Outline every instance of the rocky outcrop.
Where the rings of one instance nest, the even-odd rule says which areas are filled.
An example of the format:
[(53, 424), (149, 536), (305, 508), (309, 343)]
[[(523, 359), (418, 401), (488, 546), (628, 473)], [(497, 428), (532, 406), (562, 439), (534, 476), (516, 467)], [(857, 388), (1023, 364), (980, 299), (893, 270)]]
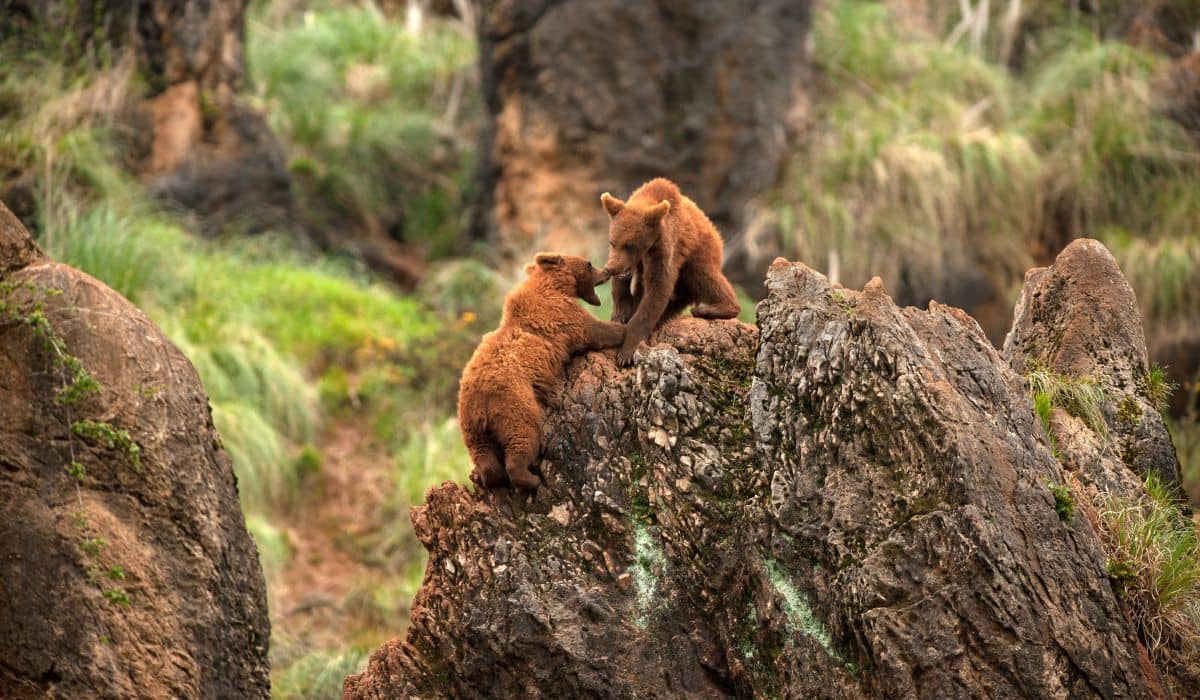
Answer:
[(264, 583), (255, 548), (245, 528), (232, 469), (211, 420), (207, 399), (192, 365), (141, 312), (114, 291), (84, 273), (44, 258), (14, 216), (0, 203), (0, 514), (0, 649), (0, 698), (71, 697), (267, 697), (270, 688), (267, 654), (269, 631)]
[[(838, 287), (804, 265), (777, 260), (767, 275), (768, 298), (758, 306), (758, 329), (735, 321), (677, 320), (664, 328), (633, 370), (619, 371), (608, 353), (593, 353), (571, 364), (562, 387), (551, 396), (541, 469), (547, 485), (530, 497), (505, 491), (475, 493), (451, 483), (432, 490), (411, 517), (430, 558), (407, 636), (377, 649), (364, 673), (346, 679), (345, 697), (827, 697), (1155, 697), (1172, 688), (1184, 698), (1200, 691), (1194, 679), (1154, 668), (1107, 575), (1105, 550), (1093, 518), (1062, 516), (1055, 490), (1098, 467), (1078, 452), (1056, 460), (1019, 376), (965, 312), (932, 302), (927, 310), (896, 307), (877, 278), (859, 292)], [(1144, 353), (1137, 316), (1114, 315), (1105, 354), (1091, 360), (1095, 372), (1136, 370), (1136, 362), (1115, 363)], [(1039, 280), (1067, 273), (1095, 242), (1075, 245), (1050, 272), (1033, 273), (1026, 297), (1038, 297)], [(1109, 460), (1113, 487), (1140, 493), (1141, 481), (1126, 465)], [(1050, 327), (1021, 320), (1012, 347), (1035, 347), (1034, 335)], [(1106, 290), (1079, 284), (1075, 304), (1083, 308)], [(1077, 426), (1080, 446), (1099, 439), (1086, 426)], [(1087, 317), (1066, 314), (1055, 318), (1084, 327)], [(1124, 310), (1120, 290), (1104, 304)]]
[(292, 219), (293, 202), (283, 152), (261, 115), (240, 100), (245, 74), (243, 47), (246, 0), (54, 0), (48, 1), (10, 0), (4, 4), (8, 31), (41, 37), (64, 37), (62, 51), (114, 56), (127, 49), (135, 57), (138, 78), (148, 91), (127, 115), (119, 115), (128, 139), (125, 156), (150, 190), (160, 198), (197, 214), (204, 229), (218, 231), (229, 225), (248, 230), (283, 226)]
[(1143, 476), (1153, 471), (1167, 484), (1178, 485), (1181, 479), (1179, 462), (1162, 418), (1149, 393), (1149, 363), (1145, 338), (1133, 290), (1122, 275), (1112, 254), (1099, 241), (1078, 238), (1064, 249), (1051, 267), (1030, 269), (1015, 308), (1013, 326), (1004, 343), (1004, 356), (1014, 370), (1022, 373), (1032, 366), (1041, 366), (1067, 378), (1097, 380), (1107, 396), (1100, 408), (1117, 455), (1132, 469)]
[(481, 7), (479, 30), (483, 92), (490, 115), (478, 183), (479, 210), (475, 234), (492, 238), (512, 250), (549, 249), (588, 255), (602, 250), (607, 222), (597, 198), (606, 189), (622, 197), (652, 177), (668, 176), (699, 204), (727, 236), (742, 229), (745, 202), (774, 183), (796, 114), (799, 85), (807, 66), (805, 49), (811, 3), (788, 0), (755, 0), (748, 2), (658, 0), (633, 4), (611, 0), (584, 3), (540, 0), (489, 0)]

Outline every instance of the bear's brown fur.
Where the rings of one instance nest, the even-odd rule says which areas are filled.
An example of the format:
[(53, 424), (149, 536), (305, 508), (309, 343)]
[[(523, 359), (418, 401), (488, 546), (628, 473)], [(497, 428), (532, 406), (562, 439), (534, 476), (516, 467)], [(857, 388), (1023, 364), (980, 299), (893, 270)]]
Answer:
[(530, 469), (539, 454), (543, 419), (540, 399), (555, 384), (571, 356), (582, 351), (617, 347), (623, 342), (625, 329), (621, 324), (598, 320), (576, 303), (576, 296), (595, 306), (601, 303), (593, 288), (608, 279), (608, 275), (581, 257), (540, 252), (526, 270), (528, 278), (506, 296), (500, 328), (485, 335), (463, 372), (460, 383), (458, 409), (460, 428), (474, 466), (472, 481), (489, 489), (504, 484), (505, 474), (512, 485), (535, 490), (541, 481)]
[(651, 332), (691, 305), (693, 316), (710, 319), (736, 318), (741, 309), (733, 288), (721, 271), (723, 244), (720, 234), (700, 208), (667, 179), (658, 178), (641, 185), (625, 203), (605, 192), (600, 199), (610, 218), (610, 258), (604, 269), (613, 277), (613, 320), (628, 324), (625, 339), (617, 357), (618, 365), (629, 366), (639, 344), (647, 339)]

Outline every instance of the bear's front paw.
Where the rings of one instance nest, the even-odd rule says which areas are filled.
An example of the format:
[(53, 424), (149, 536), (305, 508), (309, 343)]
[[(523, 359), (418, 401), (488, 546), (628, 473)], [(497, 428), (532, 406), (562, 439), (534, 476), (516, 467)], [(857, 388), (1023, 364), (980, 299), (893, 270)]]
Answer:
[(535, 490), (542, 484), (541, 480), (538, 476), (527, 470), (513, 471), (509, 473), (509, 481), (513, 486), (528, 490)]
[(637, 349), (636, 346), (631, 348), (623, 348), (618, 351), (616, 359), (617, 365), (620, 367), (628, 367), (633, 365)]

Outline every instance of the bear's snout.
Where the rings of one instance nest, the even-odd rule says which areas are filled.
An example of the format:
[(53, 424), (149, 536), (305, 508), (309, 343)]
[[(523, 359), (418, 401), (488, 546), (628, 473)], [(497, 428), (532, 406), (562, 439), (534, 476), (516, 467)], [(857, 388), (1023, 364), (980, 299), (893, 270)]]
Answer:
[(611, 262), (603, 268), (602, 272), (606, 274), (610, 278), (616, 278), (620, 280), (628, 280), (632, 274), (632, 266), (621, 266)]

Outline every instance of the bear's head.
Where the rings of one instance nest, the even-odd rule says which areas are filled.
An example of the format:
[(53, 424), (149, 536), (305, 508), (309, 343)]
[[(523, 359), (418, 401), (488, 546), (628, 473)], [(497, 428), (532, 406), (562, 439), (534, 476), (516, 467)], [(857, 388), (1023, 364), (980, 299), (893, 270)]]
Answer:
[(595, 286), (606, 282), (610, 276), (605, 270), (595, 268), (589, 260), (578, 256), (541, 252), (536, 255), (534, 262), (526, 266), (525, 271), (530, 275), (544, 275), (550, 277), (558, 288), (564, 292), (582, 299), (593, 306), (599, 306), (601, 302), (595, 291)]
[(610, 217), (610, 257), (604, 268), (611, 276), (627, 278), (645, 255), (661, 238), (661, 224), (670, 210), (670, 203), (666, 200), (647, 206), (626, 203), (605, 192), (601, 197), (602, 204)]

